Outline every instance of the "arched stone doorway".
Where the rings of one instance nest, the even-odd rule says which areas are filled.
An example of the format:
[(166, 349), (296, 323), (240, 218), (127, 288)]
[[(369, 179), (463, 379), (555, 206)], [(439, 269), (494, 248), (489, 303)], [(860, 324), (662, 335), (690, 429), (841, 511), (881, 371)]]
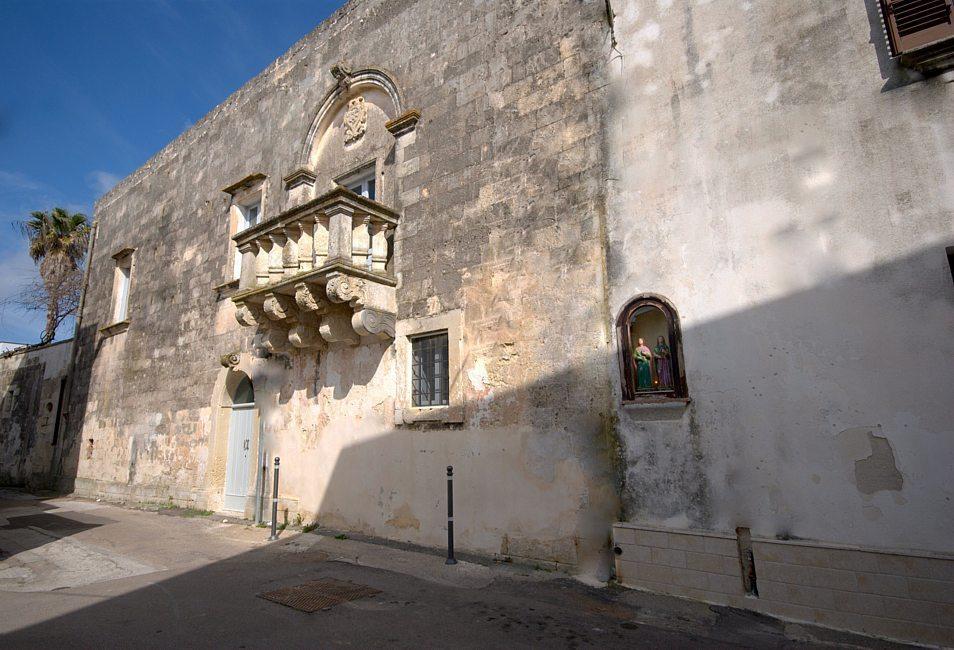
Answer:
[(243, 371), (230, 372), (226, 384), (226, 388), (231, 406), (228, 433), (228, 443), (223, 503), (223, 510), (244, 513), (249, 495), (249, 487), (251, 475), (253, 439), (257, 421), (257, 412), (255, 408), (254, 388), (251, 380)]

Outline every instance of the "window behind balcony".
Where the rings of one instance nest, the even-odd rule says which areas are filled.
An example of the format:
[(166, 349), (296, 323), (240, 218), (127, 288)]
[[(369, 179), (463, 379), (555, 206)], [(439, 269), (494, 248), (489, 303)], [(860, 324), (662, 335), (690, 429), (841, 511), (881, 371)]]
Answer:
[[(240, 232), (257, 224), (259, 221), (261, 206), (261, 195), (244, 204), (238, 206), (238, 211), (236, 228), (236, 232)], [(236, 248), (235, 255), (233, 273), (233, 278), (237, 279), (241, 276), (242, 254)]]
[(444, 331), (439, 333), (412, 338), (412, 402), (415, 407), (437, 406), (448, 405), (449, 397), (448, 333)]
[(374, 200), (376, 199), (375, 176), (375, 168), (373, 164), (365, 168), (336, 181), (338, 184), (359, 195)]

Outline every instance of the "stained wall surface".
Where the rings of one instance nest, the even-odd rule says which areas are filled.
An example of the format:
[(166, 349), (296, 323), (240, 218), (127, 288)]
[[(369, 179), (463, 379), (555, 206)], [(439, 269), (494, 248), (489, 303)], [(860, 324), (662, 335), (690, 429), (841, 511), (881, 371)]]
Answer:
[(0, 354), (0, 485), (46, 488), (51, 475), (55, 438), (60, 432), (58, 421), (62, 412), (61, 392), (64, 388), (72, 345), (71, 339), (40, 347), (25, 348)]
[[(619, 407), (619, 429), (625, 460), (625, 521), (727, 533), (742, 525), (761, 538), (798, 538), (884, 549), (954, 552), (954, 504), (949, 468), (954, 466), (954, 288), (944, 251), (954, 240), (954, 85), (945, 76), (923, 80), (894, 66), (887, 57), (874, 1), (714, 2), (614, 0), (616, 48), (605, 48), (613, 77), (609, 134), (609, 296), (613, 318), (634, 294), (656, 293), (672, 301), (681, 318), (690, 404), (664, 410)], [(607, 370), (619, 377), (615, 357)]]
[[(227, 446), (225, 387), (229, 372), (218, 363), (221, 354), (240, 352), (238, 368), (253, 379), (263, 436), (255, 441), (255, 463), (278, 454), (282, 460), (282, 504), (288, 515), (381, 536), (437, 545), (444, 541), (444, 466), (457, 469), (457, 544), (463, 549), (579, 564), (589, 548), (604, 548), (618, 510), (609, 379), (604, 366), (608, 341), (602, 237), (603, 178), (601, 121), (605, 65), (597, 55), (607, 31), (603, 2), (483, 2), (450, 7), (444, 1), (352, 1), (97, 203), (99, 226), (79, 344), (74, 436), (64, 455), (63, 477), (78, 492), (128, 500), (158, 500), (220, 508)], [(328, 71), (341, 60), (355, 70), (378, 69), (395, 81), (403, 107), (422, 115), (408, 146), (380, 154), (381, 200), (402, 214), (394, 244), (399, 328), (420, 319), (452, 317), (460, 330), (461, 422), (407, 424), (401, 414), (405, 361), (388, 342), (364, 341), (356, 347), (334, 344), (321, 353), (295, 352), (263, 358), (252, 353), (252, 330), (238, 326), (229, 296), (235, 249), (229, 238), (229, 197), (220, 189), (257, 172), (266, 175), (264, 217), (270, 219), (289, 204), (281, 178), (301, 165), (301, 152), (321, 103), (338, 81)], [(115, 253), (134, 248), (128, 328), (109, 328)], [(318, 156), (317, 187), (325, 187), (361, 155), (328, 153), (329, 142)], [(369, 125), (368, 144), (379, 142)]]

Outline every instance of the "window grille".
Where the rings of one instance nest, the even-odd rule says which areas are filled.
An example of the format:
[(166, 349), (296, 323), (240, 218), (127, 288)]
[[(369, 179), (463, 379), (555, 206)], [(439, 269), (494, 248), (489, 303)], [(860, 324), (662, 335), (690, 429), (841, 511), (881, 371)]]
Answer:
[(420, 337), (412, 339), (412, 394), (413, 406), (420, 407), (449, 405), (449, 397), (448, 336), (446, 332)]

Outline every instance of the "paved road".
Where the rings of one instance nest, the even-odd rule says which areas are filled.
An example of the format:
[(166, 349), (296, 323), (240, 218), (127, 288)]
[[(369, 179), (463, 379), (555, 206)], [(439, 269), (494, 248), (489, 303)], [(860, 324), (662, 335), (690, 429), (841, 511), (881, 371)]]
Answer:
[[(39, 499), (13, 491), (0, 489), (0, 648), (97, 647), (400, 647), (510, 648), (533, 647), (896, 647), (866, 639), (778, 621), (748, 613), (615, 588), (590, 588), (568, 577), (519, 567), (466, 563), (449, 568), (435, 555), (318, 534), (285, 533), (277, 543), (267, 543), (265, 530), (212, 517), (183, 517), (181, 512), (151, 512), (74, 499)], [(310, 614), (257, 597), (264, 592), (329, 577), (380, 589), (380, 594)]]

